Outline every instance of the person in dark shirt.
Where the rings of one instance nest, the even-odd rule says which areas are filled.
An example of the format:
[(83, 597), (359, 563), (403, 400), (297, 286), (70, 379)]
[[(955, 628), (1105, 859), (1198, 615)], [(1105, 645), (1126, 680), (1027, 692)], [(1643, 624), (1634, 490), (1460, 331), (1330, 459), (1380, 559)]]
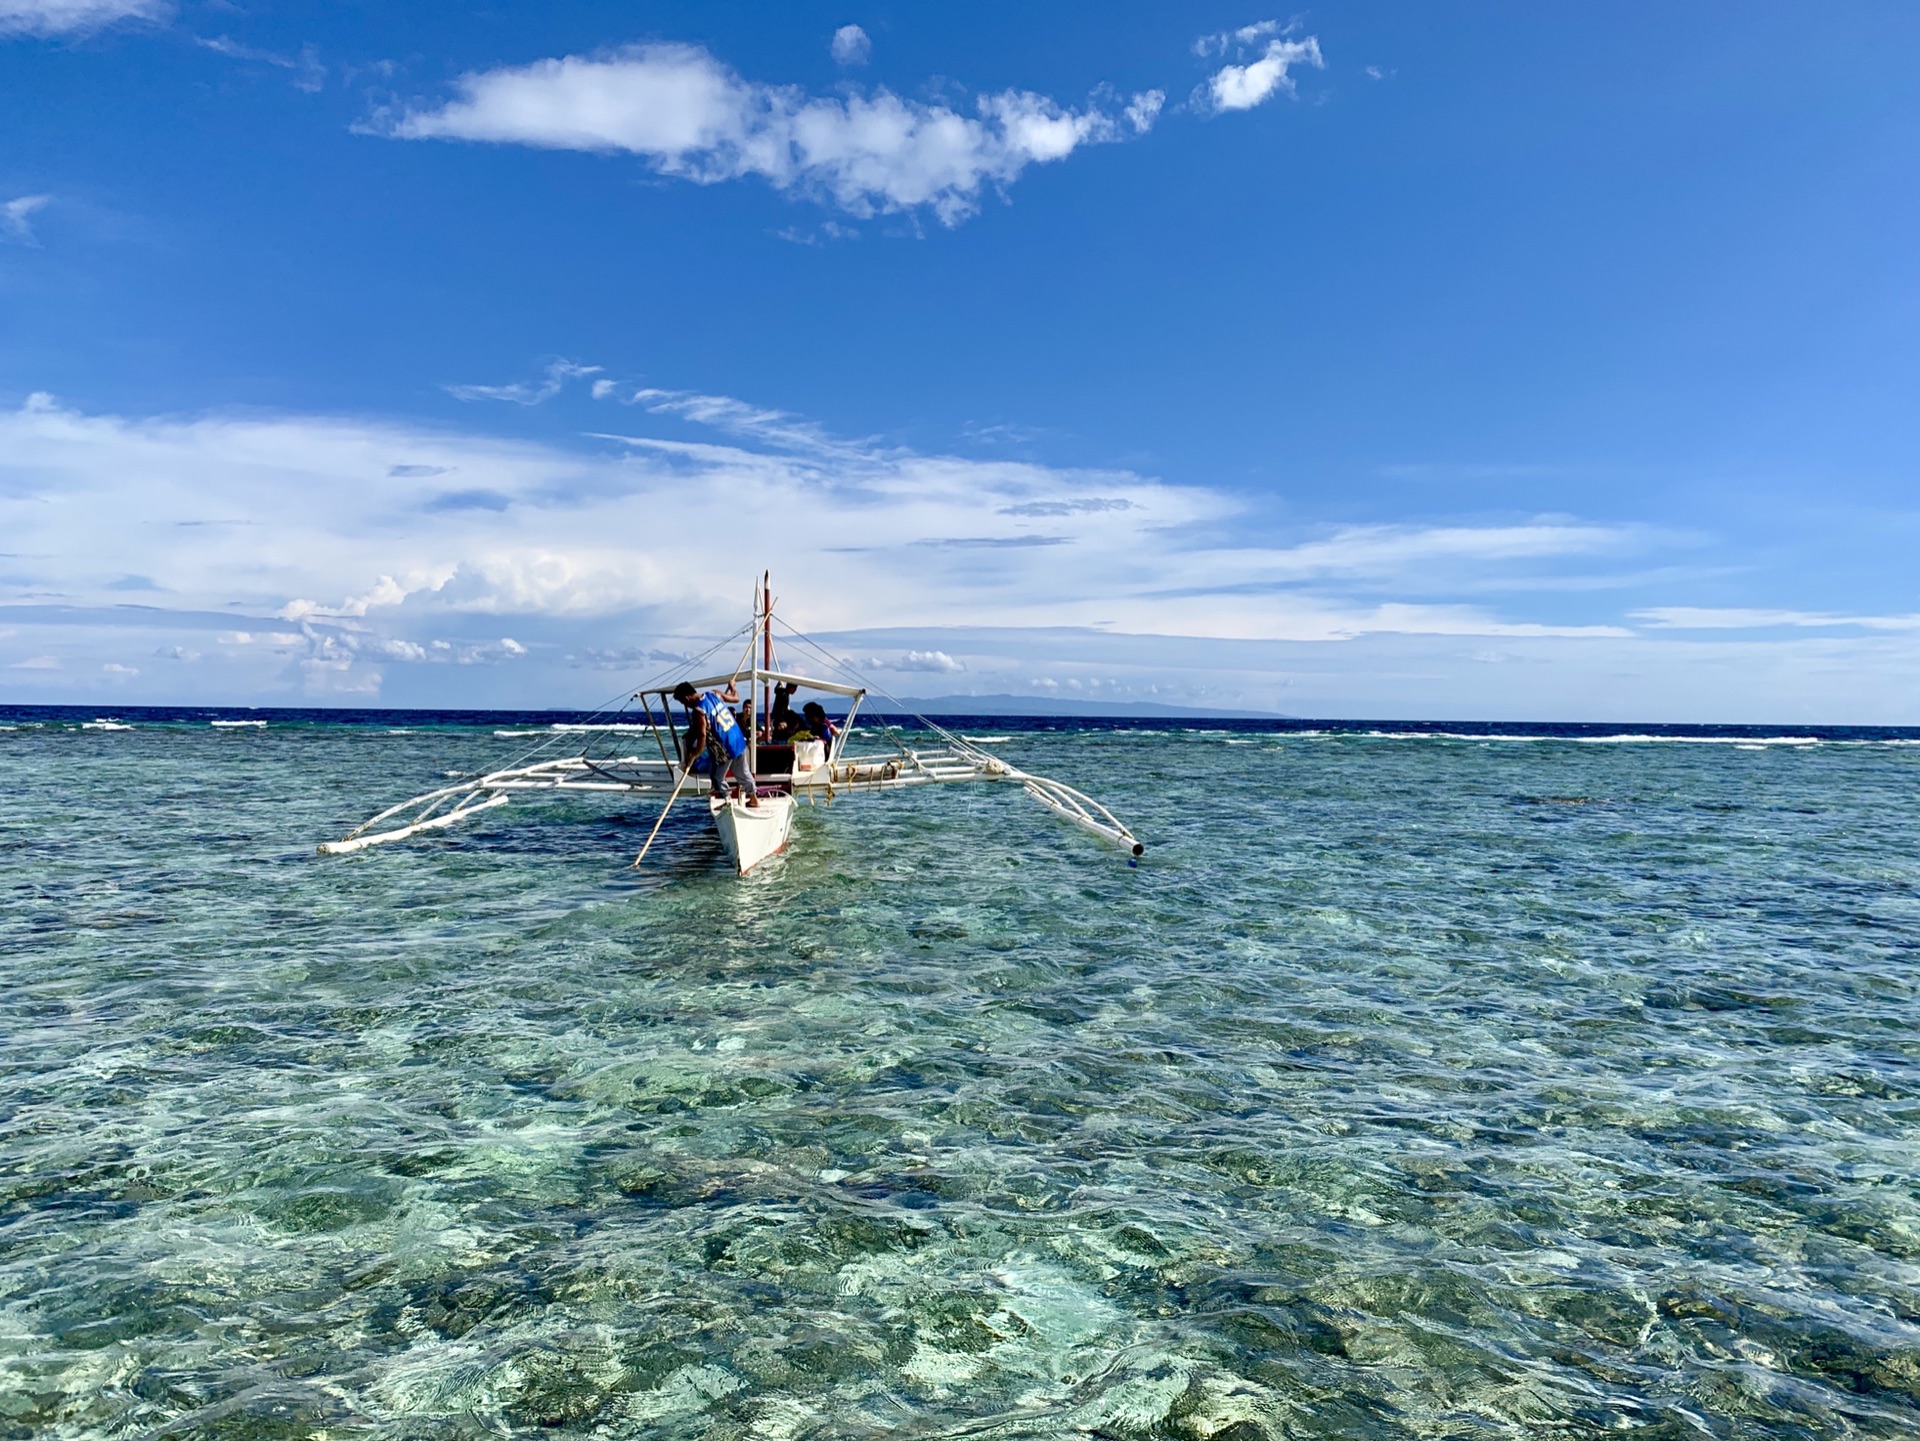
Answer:
[(798, 686), (791, 683), (776, 684), (770, 719), (769, 741), (777, 745), (785, 745), (807, 731), (807, 725), (801, 714), (792, 710), (791, 699)]
[(827, 745), (828, 756), (832, 755), (833, 745), (836, 729), (828, 717), (821, 702), (808, 702), (803, 706), (802, 711), (807, 732)]

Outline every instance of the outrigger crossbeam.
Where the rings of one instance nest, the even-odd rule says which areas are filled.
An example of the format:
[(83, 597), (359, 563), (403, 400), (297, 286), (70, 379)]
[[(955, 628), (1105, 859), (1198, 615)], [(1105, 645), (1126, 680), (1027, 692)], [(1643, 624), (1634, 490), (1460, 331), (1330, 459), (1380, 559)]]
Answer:
[[(749, 766), (772, 806), (749, 811), (746, 798), (712, 800), (715, 821), (736, 860), (746, 831), (777, 822), (780, 830), (766, 855), (784, 847), (793, 799), (975, 781), (1012, 782), (1053, 815), (1138, 858), (1145, 847), (1104, 805), (1065, 783), (1027, 773), (922, 716), (914, 718), (940, 742), (934, 746), (910, 747), (892, 726), (881, 730), (892, 752), (848, 753), (859, 709), (872, 687), (792, 672), (773, 665), (770, 589), (761, 588), (746, 656), (737, 670), (683, 682), (669, 675), (625, 696), (616, 710), (604, 711), (585, 724), (558, 724), (516, 763), (416, 795), (368, 818), (340, 839), (320, 843), (320, 854), (341, 855), (451, 827), (530, 792), (578, 792), (666, 796), (670, 806), (704, 759), (690, 750), (672, 708), (677, 687), (688, 682), (700, 693), (745, 686)], [(845, 698), (849, 706), (827, 743), (775, 744), (766, 717), (752, 715), (752, 696), (775, 697), (779, 686)], [(651, 737), (653, 755), (595, 755), (595, 745), (637, 733)], [(535, 760), (535, 754), (583, 735), (577, 753)], [(749, 665), (755, 646), (761, 650), (761, 665)]]

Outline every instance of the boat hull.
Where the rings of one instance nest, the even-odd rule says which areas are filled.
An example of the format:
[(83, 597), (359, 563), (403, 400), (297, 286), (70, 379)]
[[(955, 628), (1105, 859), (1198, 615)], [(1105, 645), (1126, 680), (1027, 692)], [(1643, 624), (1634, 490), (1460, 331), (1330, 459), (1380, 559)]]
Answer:
[(709, 804), (715, 826), (729, 859), (741, 876), (786, 848), (792, 827), (795, 803), (790, 795), (762, 795), (758, 807), (750, 807), (740, 800), (709, 799)]

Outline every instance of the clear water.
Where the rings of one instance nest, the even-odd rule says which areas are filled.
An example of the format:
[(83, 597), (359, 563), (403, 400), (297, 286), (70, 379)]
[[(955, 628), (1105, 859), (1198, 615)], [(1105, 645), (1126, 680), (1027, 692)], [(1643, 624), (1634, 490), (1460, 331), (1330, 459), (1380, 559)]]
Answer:
[(373, 807), (522, 745), (484, 729), (289, 726), (217, 731), (201, 723), (106, 732), (54, 725), (0, 731), (0, 1432), (17, 1437), (881, 1436), (1492, 1437), (1911, 1437), (1920, 1427), (1920, 748), (1881, 743), (1766, 746), (1066, 728), (1012, 735), (1004, 754), (1107, 798), (1150, 843), (1138, 870), (998, 786), (848, 799), (801, 813), (798, 849), (760, 876), (733, 881), (694, 814), (645, 874), (623, 870), (651, 816), (616, 802), (515, 803), (461, 832), (332, 860), (312, 851)]

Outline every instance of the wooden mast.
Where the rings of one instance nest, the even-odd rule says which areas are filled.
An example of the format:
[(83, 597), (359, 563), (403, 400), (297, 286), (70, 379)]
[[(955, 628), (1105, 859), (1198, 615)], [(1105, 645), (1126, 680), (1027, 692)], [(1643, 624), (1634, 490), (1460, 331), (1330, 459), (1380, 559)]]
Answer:
[[(770, 672), (773, 668), (773, 658), (771, 632), (771, 619), (772, 603), (769, 571), (763, 573), (762, 606), (762, 670)], [(767, 727), (771, 739), (772, 683), (770, 678), (762, 681), (762, 705), (758, 723)]]

